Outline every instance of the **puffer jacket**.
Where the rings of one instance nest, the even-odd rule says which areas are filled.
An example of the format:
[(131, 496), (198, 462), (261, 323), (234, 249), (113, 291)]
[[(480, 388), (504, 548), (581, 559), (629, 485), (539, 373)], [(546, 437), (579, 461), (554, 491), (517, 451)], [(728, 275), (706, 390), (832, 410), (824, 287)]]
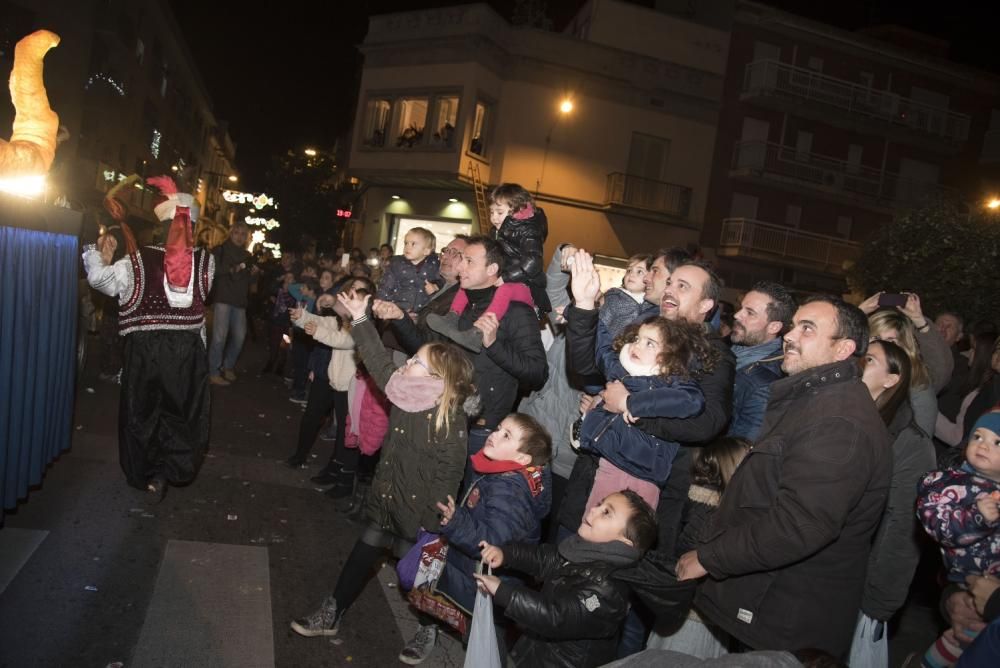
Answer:
[(940, 546), (950, 581), (963, 583), (967, 574), (1000, 576), (1000, 520), (990, 522), (984, 517), (977, 506), (977, 498), (988, 494), (1000, 499), (1000, 483), (981, 477), (967, 462), (960, 468), (932, 472), (921, 480), (918, 491), (917, 514), (927, 532)]
[(543, 467), (530, 467), (516, 471), (482, 475), (473, 482), (449, 522), (442, 529), (442, 533), (447, 539), (449, 547), (446, 564), (436, 588), (460, 607), (467, 614), (472, 615), (476, 593), (476, 582), (472, 576), (480, 559), (480, 540), (495, 545), (505, 545), (512, 542), (536, 544), (540, 539), (540, 521), (548, 514), (551, 503), (551, 484), (545, 479), (550, 477)]
[(312, 337), (320, 343), (330, 347), (332, 351), (326, 373), (330, 385), (335, 391), (347, 392), (357, 369), (355, 351), (355, 342), (350, 332), (346, 331), (340, 327), (336, 318), (331, 316), (320, 316), (304, 311), (301, 318), (293, 323), (297, 327), (304, 328), (307, 323), (315, 321), (317, 328)]
[(505, 256), (505, 265), (502, 275), (503, 281), (524, 283), (529, 286), (535, 305), (543, 312), (551, 311), (551, 305), (546, 290), (546, 277), (543, 259), (544, 243), (547, 237), (547, 219), (542, 209), (534, 207), (532, 216), (525, 218), (518, 218), (516, 214), (507, 217), (499, 228), (492, 228), (491, 235), (499, 244)]
[(872, 540), (883, 514), (890, 488), (891, 456), (889, 435), (860, 376), (854, 358), (813, 368), (774, 382), (760, 438), (738, 468), (710, 522), (708, 534), (696, 550), (699, 561), (710, 575), (700, 585), (695, 606), (712, 622), (755, 650), (817, 648), (839, 657), (847, 654), (856, 623)]
[(917, 494), (917, 485), (926, 473), (935, 467), (936, 459), (934, 447), (929, 437), (915, 425), (912, 410), (908, 402), (903, 402), (889, 426), (889, 434), (893, 438), (892, 449), (893, 460), (891, 484), (887, 506), (872, 547), (861, 609), (870, 618), (887, 622), (905, 603), (921, 553), (920, 526), (914, 517), (913, 510)]
[(616, 572), (631, 565), (615, 564), (603, 561), (572, 563), (563, 558), (555, 545), (504, 545), (504, 567), (530, 574), (544, 583), (540, 592), (508, 582), (501, 582), (494, 597), (495, 603), (505, 610), (505, 616), (513, 620), (526, 631), (513, 649), (510, 657), (514, 666), (522, 667), (590, 668), (600, 666), (614, 659), (620, 630), (628, 609), (629, 586), (613, 577)]
[(425, 282), (440, 284), (440, 260), (437, 254), (432, 253), (418, 264), (414, 264), (403, 256), (393, 256), (386, 271), (378, 285), (377, 298), (394, 303), (405, 312), (417, 312), (431, 300), (425, 289)]
[[(580, 431), (580, 449), (596, 453), (630, 475), (663, 486), (669, 475), (679, 446), (677, 442), (663, 440), (646, 433), (625, 420), (623, 415), (607, 411), (602, 402), (584, 416)], [(625, 376), (614, 377), (623, 382), (630, 393), (630, 407), (641, 410), (641, 417), (689, 418), (700, 413), (704, 407), (704, 398), (696, 381), (673, 379), (668, 380), (658, 376)]]
[[(436, 409), (411, 413), (392, 405), (389, 422), (389, 431), (383, 445), (379, 464), (364, 509), (366, 518), (370, 523), (414, 542), (420, 528), (433, 532), (440, 531), (440, 515), (436, 505), (439, 500), (456, 495), (463, 475), (467, 449), (466, 416), (461, 412), (451, 416), (450, 427), (446, 432), (438, 432), (434, 426)], [(383, 346), (371, 321), (365, 320), (356, 324), (352, 330), (362, 361), (382, 392), (396, 369), (389, 353)]]

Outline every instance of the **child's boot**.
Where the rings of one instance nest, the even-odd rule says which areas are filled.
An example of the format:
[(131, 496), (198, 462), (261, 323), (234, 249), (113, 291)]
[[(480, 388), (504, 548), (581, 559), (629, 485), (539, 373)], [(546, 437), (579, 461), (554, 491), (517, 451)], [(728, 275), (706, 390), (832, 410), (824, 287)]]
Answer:
[(445, 336), (465, 348), (475, 353), (481, 352), (483, 346), (482, 339), (482, 333), (478, 328), (472, 327), (466, 330), (458, 330), (459, 315), (450, 311), (447, 315), (443, 316), (435, 314), (429, 314), (426, 321), (429, 328)]

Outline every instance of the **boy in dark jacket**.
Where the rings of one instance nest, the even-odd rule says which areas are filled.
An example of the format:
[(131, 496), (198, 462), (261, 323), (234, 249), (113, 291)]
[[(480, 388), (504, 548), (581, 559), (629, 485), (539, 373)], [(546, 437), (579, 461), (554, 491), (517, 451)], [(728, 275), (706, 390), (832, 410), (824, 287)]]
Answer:
[(524, 628), (525, 632), (512, 651), (511, 658), (515, 666), (553, 666), (569, 668), (588, 668), (602, 665), (614, 659), (620, 628), (628, 609), (628, 585), (612, 577), (615, 571), (634, 565), (656, 539), (657, 529), (653, 510), (639, 495), (629, 489), (610, 495), (587, 513), (577, 533), (556, 546), (513, 544), (501, 548), (482, 542), (482, 559), (493, 568), (503, 566), (535, 576), (543, 582), (541, 592), (507, 582), (493, 575), (475, 575), (482, 589), (494, 596), (495, 603), (505, 610), (505, 615)]
[[(433, 594), (443, 595), (451, 606), (457, 607), (467, 617), (471, 617), (475, 601), (476, 583), (472, 576), (479, 561), (479, 546), (482, 541), (497, 544), (513, 542), (538, 543), (540, 536), (540, 522), (548, 514), (551, 503), (550, 474), (544, 468), (551, 458), (552, 444), (550, 436), (535, 419), (527, 415), (515, 413), (507, 416), (490, 435), (483, 449), (470, 458), (475, 475), (458, 508), (450, 495), (445, 503), (437, 503), (442, 514), (441, 533), (447, 540), (448, 550), (446, 564), (432, 594), (419, 591), (411, 592), (411, 599), (419, 610), (438, 609), (436, 605), (424, 606), (427, 597), (439, 598)], [(399, 657), (403, 663), (415, 666), (427, 658), (434, 646), (438, 631), (436, 622), (426, 616), (415, 636), (405, 646)]]

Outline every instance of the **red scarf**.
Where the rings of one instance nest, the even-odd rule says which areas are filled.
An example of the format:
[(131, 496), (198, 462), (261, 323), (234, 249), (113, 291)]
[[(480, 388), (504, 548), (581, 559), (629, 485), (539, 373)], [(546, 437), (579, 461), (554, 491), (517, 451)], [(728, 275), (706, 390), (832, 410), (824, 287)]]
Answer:
[(482, 450), (470, 457), (473, 468), (477, 473), (484, 474), (493, 474), (519, 470), (526, 467), (513, 460), (502, 460), (498, 461), (488, 458)]

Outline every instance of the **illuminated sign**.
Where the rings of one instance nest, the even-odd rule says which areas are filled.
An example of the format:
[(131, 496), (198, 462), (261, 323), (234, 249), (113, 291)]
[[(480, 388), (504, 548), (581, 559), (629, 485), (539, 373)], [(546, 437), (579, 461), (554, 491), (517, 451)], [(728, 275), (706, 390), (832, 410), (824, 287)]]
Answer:
[(245, 223), (251, 226), (263, 227), (268, 231), (275, 228), (280, 227), (280, 223), (276, 220), (272, 218), (271, 219), (257, 218), (249, 216), (245, 217)]
[(226, 190), (223, 193), (223, 198), (228, 202), (246, 204), (252, 204), (256, 209), (261, 209), (267, 206), (273, 206), (277, 209), (277, 205), (273, 199), (265, 194), (256, 195), (249, 193)]
[(352, 211), (348, 209), (349, 210), (336, 209), (336, 216), (342, 218), (350, 218), (352, 214)]

